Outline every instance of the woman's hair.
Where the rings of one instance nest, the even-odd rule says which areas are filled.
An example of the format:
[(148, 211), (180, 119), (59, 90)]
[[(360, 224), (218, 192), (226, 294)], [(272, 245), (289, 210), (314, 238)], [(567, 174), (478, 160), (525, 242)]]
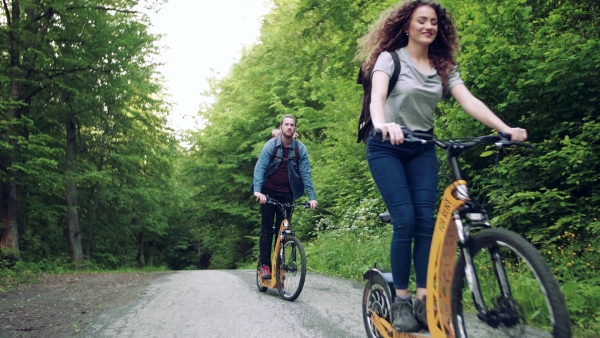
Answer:
[(446, 87), (450, 73), (456, 64), (453, 58), (454, 53), (458, 50), (457, 33), (450, 15), (440, 4), (431, 0), (407, 0), (383, 12), (377, 22), (373, 24), (366, 35), (361, 39), (356, 59), (362, 61), (362, 70), (365, 77), (370, 77), (378, 56), (384, 51), (391, 52), (406, 46), (408, 42), (407, 30), (408, 30), (413, 12), (419, 7), (425, 5), (434, 9), (437, 15), (438, 29), (437, 36), (430, 46), (428, 52), (430, 61), (441, 77), (442, 85)]

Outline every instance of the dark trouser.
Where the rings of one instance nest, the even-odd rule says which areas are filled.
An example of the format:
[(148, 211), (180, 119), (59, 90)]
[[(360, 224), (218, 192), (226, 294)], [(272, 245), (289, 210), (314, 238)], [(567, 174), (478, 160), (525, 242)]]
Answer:
[[(426, 288), (427, 273), (429, 254), (434, 227), (434, 209), (435, 205), (438, 179), (438, 162), (435, 152), (434, 144), (405, 143), (398, 145), (393, 145), (388, 141), (382, 142), (381, 136), (371, 134), (367, 142), (367, 158), (372, 176), (391, 215), (393, 227), (393, 233), (390, 251), (390, 257), (391, 267), (394, 284), (397, 289), (408, 289), (411, 261), (414, 260), (417, 287)], [(411, 248), (414, 239), (413, 253), (411, 257)]]
[[(271, 248), (273, 245), (274, 223), (277, 227), (278, 232), (279, 226), (283, 219), (283, 213), (280, 211), (279, 206), (267, 203), (261, 205), (261, 210), (262, 221), (259, 242), (259, 260), (260, 264), (271, 265)], [(262, 193), (282, 203), (293, 203), (293, 196), (292, 192), (286, 192), (284, 193), (275, 191), (264, 186), (262, 189)], [(290, 211), (289, 209), (285, 212), (290, 216)], [(289, 219), (291, 222), (291, 215)]]

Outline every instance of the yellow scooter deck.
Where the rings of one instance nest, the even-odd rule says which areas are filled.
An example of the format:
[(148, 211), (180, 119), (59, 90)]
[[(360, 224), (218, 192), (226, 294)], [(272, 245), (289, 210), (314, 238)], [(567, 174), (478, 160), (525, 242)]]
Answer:
[(388, 321), (380, 317), (376, 313), (371, 313), (371, 318), (374, 324), (382, 335), (387, 338), (417, 338), (432, 337), (428, 332), (419, 333), (415, 332), (396, 332)]

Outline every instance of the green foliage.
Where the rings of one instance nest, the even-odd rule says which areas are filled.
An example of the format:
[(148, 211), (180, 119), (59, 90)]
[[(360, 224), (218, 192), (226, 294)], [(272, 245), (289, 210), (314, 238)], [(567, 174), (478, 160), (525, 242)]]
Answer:
[(600, 324), (597, 319), (600, 315), (598, 308), (600, 304), (600, 298), (598, 294), (600, 287), (599, 267), (597, 262), (600, 251), (591, 243), (596, 243), (600, 238), (597, 234), (584, 241), (574, 232), (565, 231), (553, 238), (552, 244), (545, 246), (542, 252), (552, 267), (557, 278), (563, 286), (562, 290), (566, 300), (568, 309), (574, 324), (584, 337), (594, 337), (600, 328)]
[[(537, 144), (537, 148), (526, 154), (514, 154), (503, 159), (500, 167), (487, 170), (483, 177), (478, 177), (478, 181), (487, 192), (487, 198), (494, 205), (497, 223), (511, 226), (515, 230), (525, 234), (535, 243), (552, 243), (558, 234), (568, 231), (585, 236), (597, 236), (599, 232), (597, 218), (598, 204), (598, 159), (600, 141), (598, 137), (599, 125), (596, 120), (585, 119), (573, 137), (565, 136), (561, 138), (557, 135)], [(565, 121), (564, 125), (573, 125)]]
[(389, 267), (389, 248), (391, 237), (391, 226), (383, 224), (378, 221), (378, 214), (385, 209), (379, 199), (363, 199), (359, 208), (345, 210), (339, 217), (335, 215), (324, 217), (318, 222), (315, 228), (315, 239), (306, 245), (307, 261), (309, 270), (361, 281), (363, 273), (376, 263)]
[(43, 274), (48, 273), (63, 273), (73, 267), (66, 256), (55, 260), (42, 259), (37, 262), (18, 261), (14, 264), (7, 266), (4, 260), (0, 261), (0, 292), (5, 292), (22, 284), (27, 284), (39, 282)]
[(598, 308), (600, 304), (600, 298), (598, 295), (600, 290), (600, 286), (576, 281), (572, 281), (564, 284), (562, 291), (565, 296), (571, 320), (574, 327), (573, 331), (578, 333), (577, 337), (587, 337), (591, 338), (596, 337), (600, 329), (600, 323), (597, 322), (600, 315)]

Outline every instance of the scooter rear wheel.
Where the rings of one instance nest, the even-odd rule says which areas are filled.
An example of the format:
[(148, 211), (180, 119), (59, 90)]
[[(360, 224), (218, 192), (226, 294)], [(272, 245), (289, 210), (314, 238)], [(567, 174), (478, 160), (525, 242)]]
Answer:
[(364, 290), (362, 304), (363, 322), (368, 338), (378, 338), (385, 337), (378, 330), (374, 323), (373, 323), (371, 314), (373, 313), (391, 323), (391, 305), (393, 301), (386, 281), (380, 276), (380, 275), (374, 274), (367, 280)]

